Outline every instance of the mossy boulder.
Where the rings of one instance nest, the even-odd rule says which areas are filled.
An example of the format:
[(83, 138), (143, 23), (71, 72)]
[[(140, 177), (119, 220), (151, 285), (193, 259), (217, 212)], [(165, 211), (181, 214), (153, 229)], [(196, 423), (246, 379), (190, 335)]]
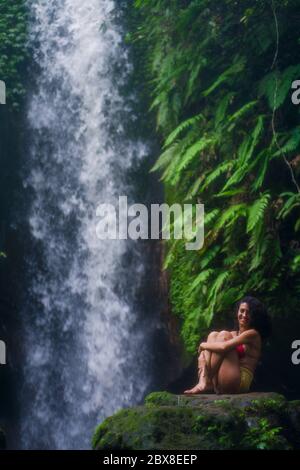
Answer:
[(147, 396), (144, 405), (120, 411), (100, 424), (94, 433), (92, 445), (95, 450), (137, 450), (141, 449), (152, 450), (181, 450), (244, 449), (300, 449), (300, 401), (288, 401), (281, 395), (274, 393), (253, 393), (237, 395), (197, 395), (193, 396), (175, 395), (164, 392), (156, 392)]

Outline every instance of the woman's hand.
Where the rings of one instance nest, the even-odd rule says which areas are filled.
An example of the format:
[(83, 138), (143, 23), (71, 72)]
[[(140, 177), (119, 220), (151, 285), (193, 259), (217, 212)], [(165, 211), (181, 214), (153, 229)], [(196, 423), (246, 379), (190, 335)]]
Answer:
[(199, 353), (200, 353), (204, 350), (206, 349), (206, 344), (207, 343), (203, 342), (199, 345), (198, 352)]

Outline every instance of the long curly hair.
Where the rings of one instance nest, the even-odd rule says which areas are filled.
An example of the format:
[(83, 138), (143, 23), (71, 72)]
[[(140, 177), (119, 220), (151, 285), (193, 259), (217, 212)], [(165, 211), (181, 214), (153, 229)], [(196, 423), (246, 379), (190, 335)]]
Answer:
[(249, 307), (250, 323), (250, 327), (256, 330), (260, 335), (262, 339), (266, 339), (271, 335), (272, 329), (271, 320), (269, 315), (265, 306), (261, 301), (254, 297), (250, 296), (245, 296), (240, 300), (236, 303), (235, 310), (235, 323), (238, 320), (236, 319), (239, 308), (242, 303), (247, 303)]

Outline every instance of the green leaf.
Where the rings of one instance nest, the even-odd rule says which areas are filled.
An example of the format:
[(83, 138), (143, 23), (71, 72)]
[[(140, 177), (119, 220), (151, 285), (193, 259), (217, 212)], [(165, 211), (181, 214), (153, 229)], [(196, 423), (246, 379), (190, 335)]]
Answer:
[(196, 124), (199, 120), (203, 120), (204, 118), (202, 114), (201, 113), (197, 115), (184, 121), (173, 131), (171, 133), (167, 138), (164, 145), (164, 148), (168, 147), (168, 146), (174, 142), (177, 137), (184, 131), (190, 127)]
[(229, 80), (231, 77), (236, 75), (240, 73), (244, 70), (245, 64), (245, 60), (244, 58), (240, 58), (240, 59), (227, 69), (220, 75), (218, 77), (216, 81), (207, 89), (203, 92), (203, 96), (207, 96), (210, 94), (218, 87), (223, 83)]
[(211, 138), (203, 137), (187, 149), (186, 151), (182, 156), (179, 164), (176, 170), (177, 175), (176, 179), (177, 181), (181, 173), (191, 162), (195, 157), (199, 156), (200, 152), (202, 151), (209, 146), (213, 141)]
[(265, 212), (268, 208), (271, 197), (269, 193), (265, 192), (260, 198), (256, 200), (249, 210), (248, 220), (247, 227), (247, 233), (251, 232), (258, 223), (264, 216)]

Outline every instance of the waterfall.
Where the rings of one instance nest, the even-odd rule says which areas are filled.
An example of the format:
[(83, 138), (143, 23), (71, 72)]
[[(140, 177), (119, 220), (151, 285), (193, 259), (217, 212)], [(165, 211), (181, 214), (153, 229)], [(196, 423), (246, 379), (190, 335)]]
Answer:
[(26, 110), (27, 144), (24, 154), (24, 188), (28, 203), (28, 250), (26, 254), (26, 301), (21, 312), (23, 328), (23, 384), (20, 394), (21, 410), (20, 447), (35, 449), (89, 449), (91, 436), (96, 425), (119, 409), (139, 402), (151, 386), (151, 336), (157, 327), (156, 321), (146, 317), (138, 306), (138, 292), (145, 274), (145, 263), (138, 242), (123, 240), (99, 240), (96, 235), (96, 208), (101, 202), (117, 205), (118, 195), (127, 195), (130, 202), (135, 197), (127, 175), (146, 156), (148, 143), (126, 136), (126, 124), (139, 127), (131, 108), (134, 97), (121, 92), (132, 69), (126, 50), (117, 2), (109, 0), (27, 0), (30, 14), (29, 29), (29, 48), (32, 59), (29, 96)]

